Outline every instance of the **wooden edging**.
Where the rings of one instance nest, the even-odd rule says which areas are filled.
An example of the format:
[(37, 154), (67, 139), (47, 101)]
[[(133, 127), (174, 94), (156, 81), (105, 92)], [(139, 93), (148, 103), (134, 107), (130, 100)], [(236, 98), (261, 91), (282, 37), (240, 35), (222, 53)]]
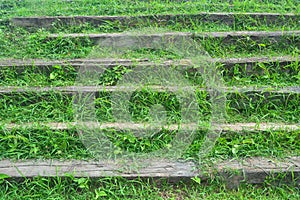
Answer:
[[(8, 130), (14, 129), (35, 128), (39, 128), (46, 127), (52, 130), (67, 130), (76, 129), (81, 130), (88, 129), (103, 130), (107, 129), (124, 130), (138, 130), (147, 129), (151, 128), (151, 124), (133, 123), (126, 122), (120, 123), (116, 122), (112, 123), (105, 122), (101, 123), (93, 122), (71, 122), (67, 123), (57, 122), (51, 122), (47, 123), (23, 123), (22, 125), (18, 124), (3, 124), (1, 128)], [(295, 131), (300, 130), (300, 124), (293, 124), (271, 123), (242, 123), (222, 124), (218, 124), (214, 123), (210, 130), (218, 131), (222, 133), (231, 132), (249, 132), (249, 131), (253, 132), (262, 131), (278, 131), (282, 130), (287, 131)], [(209, 130), (209, 127), (202, 127), (196, 124), (171, 124), (169, 125), (165, 125), (163, 129), (170, 130), (181, 130), (185, 131), (192, 130)]]
[(67, 94), (75, 94), (77, 93), (82, 94), (86, 93), (109, 92), (132, 92), (137, 90), (141, 90), (143, 89), (151, 91), (164, 92), (164, 91), (169, 92), (184, 91), (188, 90), (189, 91), (206, 91), (210, 92), (217, 91), (221, 92), (225, 94), (230, 93), (236, 94), (237, 93), (255, 93), (278, 94), (300, 94), (300, 86), (291, 86), (287, 87), (277, 88), (271, 86), (257, 87), (218, 87), (211, 89), (207, 89), (203, 87), (187, 86), (145, 86), (139, 85), (125, 86), (119, 85), (121, 86), (70, 86), (54, 87), (50, 86), (42, 87), (36, 87), (34, 86), (30, 87), (4, 86), (0, 87), (0, 94), (19, 93), (30, 93), (53, 92), (59, 92)]
[[(159, 43), (164, 44), (164, 41), (175, 40), (184, 42), (186, 40), (192, 39), (196, 39), (203, 40), (211, 38), (216, 39), (221, 39), (224, 44), (234, 43), (241, 39), (245, 39), (259, 42), (265, 39), (269, 39), (271, 43), (282, 42), (286, 42), (290, 43), (293, 38), (300, 36), (300, 30), (296, 30), (294, 31), (245, 31), (223, 32), (210, 32), (198, 33), (178, 32), (158, 33), (152, 34), (128, 33), (88, 34), (79, 33), (69, 34), (51, 34), (47, 37), (50, 39), (63, 38), (86, 38), (90, 39), (93, 43), (101, 45), (105, 44), (105, 47), (117, 46), (117, 48), (120, 44), (123, 49), (127, 44), (129, 48), (133, 47), (138, 48), (146, 47), (151, 47), (155, 44)], [(130, 41), (128, 44), (123, 42), (127, 40)]]
[(183, 162), (160, 159), (150, 160), (152, 159), (144, 159), (142, 162), (138, 160), (128, 161), (114, 161), (110, 160), (90, 161), (86, 161), (72, 160), (68, 161), (50, 160), (30, 160), (22, 161), (0, 160), (0, 174), (6, 174), (12, 178), (33, 177), (39, 176), (46, 177), (64, 177), (68, 176), (97, 178), (110, 177), (141, 178), (163, 178), (172, 179), (179, 182), (185, 178), (191, 179), (197, 176), (202, 180), (206, 180), (212, 177), (219, 177), (223, 179), (228, 183), (230, 187), (238, 186), (239, 182), (258, 183), (262, 183), (268, 178), (277, 178), (300, 184), (300, 157), (294, 157), (283, 159), (278, 159), (256, 157), (237, 160), (220, 161), (214, 164), (209, 168), (195, 165), (193, 162)]
[(19, 26), (27, 28), (50, 28), (56, 25), (65, 26), (75, 26), (83, 23), (87, 23), (93, 26), (99, 26), (104, 25), (110, 23), (117, 27), (119, 26), (134, 27), (145, 23), (152, 24), (164, 25), (168, 24), (181, 23), (185, 25), (188, 25), (192, 23), (192, 21), (207, 22), (223, 24), (227, 25), (232, 26), (238, 23), (239, 21), (248, 20), (247, 22), (256, 26), (255, 22), (250, 22), (252, 21), (248, 19), (253, 19), (257, 22), (265, 24), (285, 24), (291, 21), (295, 21), (300, 20), (300, 15), (292, 14), (266, 13), (210, 13), (203, 12), (195, 14), (168, 14), (154, 15), (132, 16), (56, 16), (20, 17), (15, 17), (11, 19), (11, 24), (15, 26)]
[[(0, 67), (5, 67), (5, 66), (9, 67), (13, 67), (34, 66), (41, 67), (45, 66), (64, 65), (74, 65), (76, 66), (97, 64), (101, 65), (112, 64), (118, 64), (120, 65), (125, 64), (125, 65), (137, 63), (141, 63), (149, 61), (150, 60), (146, 58), (144, 59), (136, 59), (132, 60), (128, 59), (118, 59), (108, 58), (105, 58), (101, 59), (82, 59), (62, 60), (51, 60), (31, 59), (24, 60), (20, 59), (6, 59), (0, 60)], [(289, 59), (288, 56), (287, 59)]]
[[(124, 67), (128, 69), (150, 67), (171, 67), (184, 72), (187, 70), (190, 72), (196, 72), (198, 68), (194, 68), (193, 64), (190, 59), (174, 60), (169, 60), (158, 62), (151, 61), (147, 59), (137, 59), (133, 60), (119, 59), (85, 59), (63, 60), (39, 60), (35, 59), (27, 60), (22, 60), (12, 59), (0, 60), (0, 69), (10, 67), (17, 71), (17, 73), (21, 73), (28, 69), (34, 70), (34, 72), (49, 75), (56, 68), (53, 66), (59, 66), (66, 70), (69, 70), (68, 66), (72, 66), (76, 71), (85, 69), (90, 70), (99, 68), (102, 70), (106, 70), (118, 66)], [(243, 73), (250, 75), (254, 73), (264, 73), (264, 70), (258, 65), (262, 64), (265, 66), (271, 66), (276, 69), (276, 73), (281, 72), (291, 74), (298, 73), (290, 67), (285, 67), (292, 64), (300, 65), (300, 57), (284, 56), (279, 56), (277, 57), (259, 57), (237, 58), (226, 58), (222, 59), (216, 58), (209, 58), (205, 61), (209, 62), (209, 66), (216, 67), (219, 71), (223, 71), (223, 76), (233, 76), (233, 66), (239, 66)]]
[[(0, 60), (0, 67), (20, 67), (33, 66), (41, 68), (50, 67), (57, 65), (66, 66), (68, 65), (76, 67), (93, 66), (93, 65), (98, 66), (105, 66), (109, 67), (113, 66), (120, 65), (127, 67), (134, 65), (135, 66), (148, 66), (159, 65), (157, 63), (153, 63), (146, 58), (144, 59), (136, 59), (132, 60), (122, 59), (84, 59), (62, 60), (47, 60), (49, 61), (44, 60), (32, 59), (26, 60), (10, 59)], [(218, 58), (214, 59), (212, 58), (207, 61), (218, 64), (222, 64), (225, 68), (231, 67), (238, 64), (244, 66), (251, 67), (258, 63), (277, 63), (281, 66), (283, 66), (293, 63), (291, 62), (296, 62), (300, 61), (300, 57), (284, 56), (278, 56), (276, 57), (258, 57), (236, 58), (224, 58), (222, 59)], [(183, 60), (175, 61), (170, 60), (159, 63), (164, 66), (174, 65), (185, 66), (190, 66), (191, 61), (187, 59)]]

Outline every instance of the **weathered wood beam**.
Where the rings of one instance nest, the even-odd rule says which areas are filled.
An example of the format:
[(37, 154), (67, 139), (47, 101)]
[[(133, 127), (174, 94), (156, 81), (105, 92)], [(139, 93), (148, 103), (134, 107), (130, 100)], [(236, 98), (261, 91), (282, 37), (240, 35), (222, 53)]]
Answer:
[(239, 40), (245, 38), (258, 42), (267, 39), (273, 43), (282, 42), (290, 42), (291, 40), (300, 36), (300, 30), (295, 31), (243, 31), (221, 32), (209, 32), (197, 33), (179, 32), (157, 33), (152, 34), (116, 33), (90, 34), (79, 33), (67, 34), (51, 34), (47, 37), (50, 39), (63, 38), (87, 38), (91, 40), (95, 45), (102, 44), (103, 41), (107, 47), (117, 45), (121, 42), (128, 40), (130, 41), (130, 46), (137, 48), (142, 48), (141, 44), (145, 48), (153, 46), (153, 43), (157, 43), (161, 42), (163, 44), (164, 41), (173, 39), (185, 41), (184, 40), (194, 39), (203, 40), (212, 38), (215, 39), (220, 39), (224, 44), (228, 44), (235, 43)]
[[(2, 124), (2, 128), (8, 130), (12, 129), (37, 128), (45, 127), (49, 128), (53, 130), (67, 130), (77, 128), (80, 130), (81, 128), (102, 130), (100, 129), (131, 130), (136, 130), (147, 129), (151, 128), (151, 124), (143, 123), (136, 123), (122, 122), (124, 123), (115, 122), (111, 123), (107, 122), (68, 122), (64, 123), (60, 122), (51, 122), (45, 123), (39, 122), (41, 123), (28, 123), (16, 124), (12, 123), (6, 124)], [(239, 123), (217, 124), (213, 124), (211, 129), (225, 133), (229, 131), (236, 132), (250, 131), (254, 132), (263, 131), (274, 131), (278, 130), (293, 131), (300, 130), (300, 124), (269, 123), (262, 122), (260, 123)], [(210, 127), (202, 127), (201, 125), (195, 124), (181, 123), (183, 124), (177, 124), (163, 125), (164, 129), (169, 130), (208, 130)]]
[(215, 90), (225, 93), (230, 93), (234, 94), (241, 93), (256, 93), (277, 94), (300, 94), (300, 87), (296, 86), (279, 87), (267, 86), (258, 87), (254, 86), (240, 87), (223, 87), (211, 89), (207, 89), (203, 87), (189, 86), (145, 86), (139, 85), (125, 86), (121, 85), (119, 86), (70, 86), (54, 87), (50, 86), (42, 87), (44, 86), (39, 87), (35, 86), (30, 87), (8, 86), (4, 86), (0, 87), (0, 94), (19, 93), (29, 93), (52, 92), (61, 92), (66, 94), (87, 93), (110, 92), (129, 92), (143, 89), (151, 91), (155, 91), (160, 92), (168, 91), (173, 92), (186, 90), (203, 91), (212, 92)]
[[(172, 65), (177, 66), (187, 67), (191, 64), (191, 60), (187, 59), (181, 60), (167, 60), (160, 63), (155, 63), (150, 61), (146, 58), (144, 59), (136, 59), (132, 60), (122, 59), (84, 59), (62, 60), (45, 60), (31, 59), (27, 60), (9, 59), (0, 60), (0, 67), (27, 67), (33, 66), (41, 68), (46, 67), (51, 67), (56, 65), (67, 66), (83, 67), (88, 66), (105, 66), (109, 67), (113, 66), (120, 65), (127, 67), (134, 66), (155, 66), (157, 65), (168, 66)], [(222, 58), (224, 59), (216, 58), (211, 58), (206, 61), (217, 64), (221, 64), (227, 68), (231, 67), (235, 65), (245, 65), (250, 68), (258, 63), (276, 63), (283, 66), (290, 64), (294, 62), (299, 62), (300, 57), (284, 56), (279, 56), (275, 57), (257, 57), (235, 58)]]
[[(185, 178), (192, 178), (197, 176), (202, 180), (206, 180), (210, 177), (218, 177), (227, 182), (230, 187), (238, 186), (240, 182), (246, 182), (255, 184), (262, 183), (268, 178), (279, 178), (287, 181), (300, 184), (300, 157), (291, 157), (283, 159), (276, 158), (249, 157), (251, 158), (242, 158), (215, 162), (210, 164), (210, 167), (198, 165), (192, 162), (183, 162), (157, 159), (153, 160), (138, 160), (126, 161), (122, 160), (118, 161), (114, 160), (85, 161), (79, 160), (68, 160), (64, 161), (58, 160), (28, 160), (22, 161), (0, 160), (0, 174), (5, 174), (13, 178), (27, 178), (39, 176), (46, 177), (62, 177), (71, 175), (75, 177), (87, 177), (94, 178), (113, 177), (136, 178), (165, 178), (179, 181)], [(278, 175), (283, 175), (281, 178)]]
[[(202, 13), (190, 14), (166, 14), (154, 15), (132, 16), (48, 16), (26, 17), (15, 17), (11, 19), (11, 24), (15, 26), (19, 26), (27, 28), (50, 28), (54, 26), (54, 24), (64, 26), (75, 26), (84, 23), (88, 23), (93, 26), (99, 26), (104, 25), (109, 23), (115, 26), (119, 26), (134, 27), (144, 23), (152, 24), (165, 25), (175, 23), (181, 23), (187, 25), (191, 24), (191, 21), (197, 21), (205, 23), (209, 22), (214, 23), (224, 24), (232, 26), (240, 21), (248, 19), (248, 23), (251, 23), (250, 19), (255, 19), (256, 22), (259, 22), (267, 25), (276, 23), (277, 24), (285, 24), (296, 20), (300, 20), (300, 15), (294, 14), (266, 13), (212, 13), (200, 12)], [(254, 26), (255, 24), (253, 21), (252, 23)]]

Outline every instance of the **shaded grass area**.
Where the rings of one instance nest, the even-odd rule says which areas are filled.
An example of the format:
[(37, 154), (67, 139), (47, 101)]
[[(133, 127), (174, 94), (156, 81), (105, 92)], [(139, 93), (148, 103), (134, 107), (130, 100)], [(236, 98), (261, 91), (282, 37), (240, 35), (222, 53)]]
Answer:
[(264, 187), (244, 184), (241, 185), (238, 190), (227, 190), (225, 184), (216, 180), (212, 180), (206, 184), (199, 185), (195, 181), (188, 184), (183, 182), (175, 184), (169, 184), (166, 180), (154, 181), (149, 179), (141, 180), (127, 180), (120, 178), (110, 178), (93, 180), (84, 178), (75, 178), (71, 176), (66, 178), (47, 178), (37, 177), (31, 180), (27, 179), (19, 182), (4, 180), (0, 187), (0, 198), (11, 199), (21, 199), (25, 198), (38, 199), (42, 198), (46, 196), (52, 199), (137, 199), (269, 199), (271, 198), (275, 200), (284, 199), (299, 199), (299, 188), (285, 185), (281, 186), (274, 186), (267, 183), (262, 186)]

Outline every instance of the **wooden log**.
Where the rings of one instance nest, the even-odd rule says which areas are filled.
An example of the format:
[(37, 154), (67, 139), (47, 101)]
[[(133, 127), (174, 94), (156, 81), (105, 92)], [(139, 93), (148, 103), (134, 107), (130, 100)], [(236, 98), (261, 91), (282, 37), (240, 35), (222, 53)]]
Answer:
[(42, 87), (28, 87), (8, 86), (4, 86), (0, 87), (0, 94), (19, 93), (30, 93), (53, 92), (58, 92), (67, 94), (86, 93), (111, 92), (131, 92), (143, 89), (153, 91), (162, 92), (166, 91), (172, 92), (188, 90), (213, 92), (213, 91), (217, 90), (224, 93), (232, 93), (230, 94), (245, 93), (251, 94), (258, 93), (264, 93), (268, 95), (273, 94), (300, 94), (300, 87), (296, 86), (290, 86), (278, 88), (270, 86), (256, 87), (257, 86), (239, 87), (222, 87), (211, 89), (207, 89), (203, 87), (189, 86), (146, 86), (144, 87), (140, 85), (124, 86), (70, 86), (54, 87), (50, 86)]
[(218, 174), (222, 179), (226, 181), (229, 188), (237, 188), (241, 182), (244, 182), (252, 184), (259, 184), (264, 183), (267, 179), (271, 184), (275, 184), (282, 183), (287, 184), (300, 185), (300, 157), (292, 157), (284, 159), (269, 158), (255, 157), (251, 157), (238, 160), (234, 160), (224, 161), (217, 164), (217, 168)]
[(270, 25), (271, 24), (284, 24), (288, 23), (292, 21), (300, 21), (300, 15), (294, 14), (265, 13), (210, 13), (200, 12), (202, 13), (190, 14), (168, 14), (154, 15), (132, 16), (56, 16), (20, 17), (15, 17), (11, 19), (11, 24), (15, 26), (19, 26), (33, 29), (40, 28), (44, 28), (48, 29), (56, 25), (63, 26), (75, 26), (80, 24), (87, 23), (93, 26), (99, 26), (104, 25), (109, 23), (118, 26), (135, 27), (142, 24), (149, 24), (166, 25), (174, 23), (180, 23), (186, 25), (190, 25), (191, 23), (196, 21), (204, 23), (210, 23), (225, 24), (229, 26), (233, 26), (240, 21), (244, 21), (248, 20), (247, 23), (251, 25), (256, 25), (255, 23), (250, 21), (252, 19), (259, 23)]
[[(3, 124), (2, 128), (7, 130), (16, 129), (22, 129), (26, 128), (30, 129), (46, 127), (52, 130), (70, 130), (76, 128), (81, 129), (82, 127), (88, 129), (92, 129), (94, 128), (98, 130), (110, 129), (121, 130), (136, 130), (147, 129), (151, 128), (151, 124), (143, 123), (135, 123), (125, 122), (121, 123), (117, 122), (112, 123), (106, 122), (68, 122), (64, 123), (60, 122), (53, 122), (45, 123), (39, 122), (41, 123), (28, 123), (16, 124), (12, 123), (8, 124)], [(276, 131), (282, 130), (287, 131), (293, 131), (300, 130), (300, 125), (298, 124), (269, 123), (260, 122), (262, 123), (244, 123), (222, 124), (214, 124), (213, 130), (218, 131), (225, 135), (228, 132), (234, 132), (241, 133), (245, 132)], [(210, 127), (206, 127), (196, 124), (177, 124), (163, 125), (164, 129), (169, 130), (208, 130)]]
[(29, 178), (38, 176), (47, 177), (63, 177), (67, 176), (96, 178), (111, 177), (140, 178), (165, 178), (180, 181), (184, 178), (193, 178), (197, 176), (202, 180), (206, 180), (210, 177), (216, 177), (221, 178), (226, 181), (229, 187), (236, 187), (242, 182), (246, 182), (254, 184), (262, 183), (269, 178), (278, 178), (288, 182), (300, 184), (300, 157), (291, 157), (283, 159), (279, 159), (258, 157), (252, 157), (248, 158), (244, 158), (219, 161), (210, 164), (210, 167), (196, 164), (192, 162), (183, 162), (177, 161), (156, 159), (134, 160), (129, 161), (121, 160), (105, 160), (93, 161), (71, 160), (62, 161), (60, 160), (28, 160), (22, 161), (0, 160), (0, 174), (5, 174), (13, 178), (20, 178), (25, 177)]
[(213, 59), (212, 62), (218, 63), (223, 65), (227, 68), (229, 68), (235, 65), (239, 65), (246, 66), (249, 68), (250, 68), (259, 63), (266, 63), (264, 64), (272, 63), (276, 63), (280, 65), (280, 66), (284, 66), (290, 64), (294, 62), (298, 62), (300, 59), (300, 55), (299, 57), (283, 56), (279, 56), (275, 57), (255, 57), (241, 58), (237, 58)]
[[(218, 39), (222, 41), (222, 44), (232, 44), (237, 42), (242, 39), (260, 42), (267, 40), (272, 43), (290, 43), (294, 40), (300, 36), (300, 30), (294, 31), (243, 31), (221, 32), (207, 32), (199, 33), (177, 32), (159, 33), (151, 34), (117, 33), (91, 34), (78, 33), (68, 34), (49, 34), (48, 39), (67, 38), (73, 38), (82, 39), (87, 38), (92, 41), (94, 45), (101, 45), (105, 47), (110, 47), (116, 45), (121, 45), (122, 48), (126, 47), (130, 49), (131, 48), (148, 48), (153, 47), (153, 44), (158, 44), (168, 40), (173, 40), (175, 39), (181, 41), (193, 39), (202, 41), (209, 39)], [(131, 41), (128, 43), (124, 43), (124, 41)]]
[(101, 65), (110, 64), (131, 64), (138, 63), (143, 62), (141, 63), (148, 61), (148, 59), (147, 58), (143, 59), (131, 59), (133, 60), (127, 59), (120, 59), (105, 58), (101, 59), (82, 59), (62, 60), (51, 60), (31, 59), (26, 60), (20, 59), (4, 59), (0, 60), (0, 67), (15, 66), (13, 67), (32, 66), (44, 66), (65, 65), (71, 65), (90, 64), (97, 64)]
[[(25, 60), (7, 59), (5, 60), (0, 60), (0, 69), (9, 67), (15, 69), (17, 73), (21, 73), (28, 69), (33, 69), (34, 67), (34, 72), (49, 75), (53, 69), (54, 66), (60, 66), (64, 69), (68, 70), (68, 66), (72, 66), (76, 71), (86, 68), (88, 69), (92, 69), (96, 67), (100, 67), (104, 69), (110, 69), (117, 66), (121, 66), (128, 69), (143, 67), (155, 67), (153, 66), (162, 67), (171, 67), (176, 69), (182, 71), (196, 72), (198, 70), (192, 67), (191, 60), (187, 59), (179, 60), (169, 60), (163, 61), (159, 63), (150, 61), (147, 59), (130, 60), (120, 59), (85, 59), (63, 60), (53, 60), (48, 61), (44, 60), (38, 60), (34, 59), (30, 60)], [(269, 66), (273, 68), (278, 74), (278, 71), (283, 72), (290, 74), (294, 74), (298, 72), (290, 68), (285, 67), (292, 64), (298, 65), (299, 64), (300, 57), (284, 56), (279, 56), (277, 57), (260, 57), (238, 58), (227, 58), (223, 59), (215, 58), (207, 59), (207, 63), (208, 62), (218, 67), (218, 70), (223, 71), (223, 75), (230, 77), (234, 75), (233, 68), (235, 66), (240, 66), (241, 72), (250, 75), (254, 73), (263, 73), (262, 69), (258, 67), (257, 68), (258, 64), (264, 64), (264, 66)]]
[[(119, 176), (131, 178), (144, 177), (194, 177), (197, 173), (193, 171), (194, 164), (192, 163), (175, 162), (163, 160), (152, 160), (146, 161), (142, 164), (133, 162), (128, 164), (120, 163), (111, 160), (97, 161), (84, 161), (76, 160), (66, 161), (52, 160), (36, 161), (30, 160), (13, 162), (9, 160), (2, 160), (0, 163), (0, 174), (6, 174), (13, 178), (18, 177), (25, 177), (46, 176), (44, 177), (66, 176), (66, 174), (72, 174), (76, 177), (108, 177)], [(133, 171), (128, 171), (127, 166), (129, 167), (130, 165), (137, 166), (131, 170)]]
[[(132, 60), (122, 59), (84, 59), (62, 60), (44, 60), (32, 59), (26, 60), (12, 59), (8, 59), (0, 60), (0, 67), (15, 67), (34, 66), (42, 68), (43, 67), (50, 67), (56, 65), (60, 65), (64, 66), (67, 65), (74, 66), (83, 67), (87, 65), (90, 66), (94, 65), (105, 66), (112, 66), (121, 65), (126, 67), (134, 65), (135, 66), (139, 66), (150, 65), (148, 66), (158, 65), (158, 63), (151, 62), (149, 59), (145, 58), (146, 59), (136, 59)], [(296, 57), (288, 56), (278, 56), (276, 57), (257, 57), (235, 58), (215, 58), (208, 59), (208, 62), (225, 65), (223, 66), (227, 67), (231, 67), (238, 64), (241, 65), (246, 65), (250, 67), (258, 63), (277, 63), (282, 66), (289, 64), (293, 62), (297, 62), (300, 60), (300, 56)], [(191, 62), (188, 58), (183, 60), (167, 60), (160, 63), (162, 65), (168, 66), (170, 65), (189, 66)]]

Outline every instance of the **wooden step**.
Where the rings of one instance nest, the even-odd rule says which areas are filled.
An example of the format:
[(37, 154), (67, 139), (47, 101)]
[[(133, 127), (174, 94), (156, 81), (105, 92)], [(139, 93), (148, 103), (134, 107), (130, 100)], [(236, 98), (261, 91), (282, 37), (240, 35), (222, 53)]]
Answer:
[[(0, 67), (15, 67), (34, 66), (41, 67), (45, 66), (64, 65), (70, 65), (81, 66), (87, 64), (91, 64), (89, 65), (96, 64), (102, 65), (111, 64), (116, 64), (123, 65), (121, 64), (127, 65), (137, 63), (146, 62), (150, 60), (146, 58), (144, 59), (118, 59), (108, 58), (104, 58), (102, 59), (82, 59), (62, 60), (51, 60), (31, 59), (4, 59), (0, 60)], [(289, 59), (288, 57), (285, 59)], [(292, 59), (294, 58), (289, 58)]]
[[(2, 128), (7, 130), (16, 129), (30, 129), (41, 128), (45, 127), (54, 130), (70, 130), (76, 128), (85, 127), (83, 128), (102, 130), (106, 129), (125, 130), (136, 130), (147, 129), (151, 128), (151, 124), (143, 123), (135, 123), (125, 122), (121, 123), (115, 122), (108, 123), (110, 122), (69, 122), (65, 123), (59, 122), (53, 122), (45, 123), (42, 122), (38, 123), (28, 123), (18, 124), (12, 123), (6, 124), (2, 124)], [(244, 123), (222, 124), (215, 124), (212, 128), (213, 130), (221, 132), (222, 134), (226, 134), (228, 132), (235, 132), (239, 133), (248, 132), (274, 131), (278, 131), (282, 130), (287, 131), (295, 131), (300, 130), (300, 124), (294, 124), (272, 123), (267, 123), (261, 122), (259, 123)], [(179, 125), (177, 124), (163, 125), (164, 129), (169, 130), (203, 130), (207, 130), (210, 128), (206, 126), (205, 127), (194, 123), (188, 124), (183, 123)]]
[[(156, 62), (148, 60), (146, 57), (145, 59), (125, 60), (127, 59), (85, 59), (63, 60), (23, 60), (10, 59), (0, 60), (0, 70), (3, 69), (12, 68), (18, 73), (22, 73), (28, 69), (33, 70), (34, 73), (40, 73), (48, 75), (55, 69), (54, 66), (59, 66), (66, 70), (66, 74), (70, 65), (77, 71), (80, 69), (92, 69), (96, 67), (104, 69), (110, 69), (117, 66), (121, 66), (128, 69), (143, 67), (171, 67), (184, 72), (187, 70), (190, 72), (197, 72), (197, 69), (193, 67), (192, 61), (188, 59), (176, 60), (168, 60)], [(223, 76), (234, 77), (234, 67), (238, 67), (241, 74), (249, 75), (256, 74), (262, 74), (266, 71), (262, 68), (258, 66), (262, 64), (266, 67), (270, 67), (269, 74), (283, 72), (289, 74), (298, 74), (296, 65), (300, 67), (300, 56), (296, 57), (290, 56), (280, 56), (276, 57), (259, 57), (237, 58), (208, 58), (207, 61), (212, 66), (216, 66), (220, 72), (222, 70)], [(286, 67), (290, 65), (294, 65), (294, 68)]]
[(180, 181), (193, 178), (197, 176), (203, 181), (212, 177), (221, 178), (227, 182), (230, 187), (237, 187), (241, 182), (245, 182), (255, 184), (262, 183), (268, 178), (275, 178), (286, 181), (294, 182), (300, 185), (300, 157), (293, 157), (282, 159), (255, 157), (251, 158), (235, 159), (216, 162), (208, 168), (199, 166), (192, 162), (183, 162), (157, 159), (153, 160), (150, 159), (141, 161), (140, 160), (126, 161), (101, 160), (97, 161), (69, 160), (64, 161), (58, 160), (30, 160), (22, 161), (0, 160), (0, 174), (5, 174), (13, 178), (30, 178), (38, 176), (47, 177), (64, 177), (68, 176), (97, 178), (108, 177), (143, 178), (166, 178), (175, 181)]
[(223, 87), (208, 89), (202, 87), (188, 86), (152, 86), (142, 87), (139, 85), (135, 85), (137, 86), (131, 85), (133, 86), (70, 86), (54, 87), (50, 86), (42, 87), (28, 87), (8, 86), (4, 86), (0, 87), (0, 94), (19, 93), (30, 93), (53, 92), (59, 92), (67, 94), (84, 93), (110, 92), (129, 92), (143, 89), (147, 89), (159, 92), (169, 91), (171, 92), (188, 90), (213, 92), (215, 90), (225, 93), (234, 93), (232, 94), (241, 93), (256, 93), (279, 94), (300, 94), (300, 86), (292, 86), (277, 88), (270, 86), (258, 87), (254, 86), (242, 87)]
[[(93, 26), (99, 26), (109, 24), (115, 24), (116, 27), (120, 26), (133, 27), (138, 26), (142, 24), (150, 24), (165, 25), (169, 24), (180, 23), (185, 25), (189, 25), (196, 21), (204, 23), (209, 23), (224, 24), (230, 26), (236, 25), (241, 21), (245, 21), (252, 25), (258, 25), (255, 23), (270, 24), (276, 24), (281, 25), (286, 24), (292, 21), (300, 21), (300, 15), (294, 14), (266, 13), (212, 13), (200, 12), (202, 13), (190, 14), (168, 14), (154, 15), (132, 16), (53, 16), (19, 17), (15, 17), (11, 19), (11, 24), (15, 26), (19, 26), (27, 28), (49, 28), (53, 27), (53, 24), (57, 24), (61, 26), (75, 26), (83, 23), (87, 23)], [(253, 23), (250, 23), (250, 19), (252, 19)]]
[[(164, 41), (171, 41), (175, 38), (176, 40), (181, 41), (192, 39), (199, 40), (213, 39), (217, 39), (221, 40), (223, 44), (232, 44), (237, 42), (242, 39), (246, 41), (252, 41), (261, 42), (267, 39), (270, 43), (286, 43), (290, 44), (295, 38), (299, 38), (300, 34), (300, 30), (294, 31), (245, 31), (223, 32), (209, 32), (197, 33), (179, 32), (157, 33), (153, 34), (129, 33), (122, 33), (86, 34), (82, 33), (64, 34), (49, 34), (48, 39), (67, 38), (88, 38), (95, 44), (101, 45), (105, 44), (105, 47), (117, 46), (120, 44), (122, 48), (128, 47), (126, 48), (130, 49), (131, 47), (140, 48), (144, 48), (153, 47), (153, 44), (157, 44), (159, 43), (164, 44)], [(131, 42), (125, 43), (123, 42), (127, 40)]]
[[(127, 67), (134, 65), (135, 66), (152, 66), (159, 65), (168, 66), (170, 65), (189, 66), (191, 62), (189, 59), (179, 60), (168, 60), (158, 63), (153, 62), (146, 58), (144, 59), (136, 59), (132, 60), (126, 59), (107, 59), (84, 59), (62, 60), (46, 60), (32, 59), (26, 60), (10, 59), (6, 59), (0, 60), (0, 67), (26, 67), (35, 66), (40, 68), (47, 67), (51, 67), (57, 65), (66, 66), (70, 65), (75, 67), (94, 66), (105, 66), (109, 67), (121, 65)], [(269, 57), (263, 56), (265, 57), (257, 57), (235, 58), (208, 58), (207, 61), (212, 63), (221, 64), (226, 68), (231, 67), (235, 65), (241, 65), (251, 67), (259, 63), (276, 63), (283, 66), (290, 64), (294, 62), (299, 62), (300, 56), (295, 57), (291, 56), (283, 56)]]

